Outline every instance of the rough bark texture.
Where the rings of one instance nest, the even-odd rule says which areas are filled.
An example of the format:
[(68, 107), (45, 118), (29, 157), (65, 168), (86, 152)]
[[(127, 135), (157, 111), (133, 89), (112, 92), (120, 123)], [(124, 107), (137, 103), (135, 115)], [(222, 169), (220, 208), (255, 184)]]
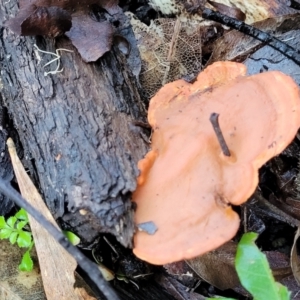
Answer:
[[(9, 154), (6, 148), (6, 141), (8, 137), (9, 124), (6, 112), (6, 109), (0, 106), (0, 177), (9, 182), (13, 179), (14, 175), (12, 165), (10, 161), (10, 159)], [(1, 216), (5, 215), (10, 212), (10, 211), (14, 205), (13, 201), (12, 201), (6, 197), (4, 195), (0, 194), (0, 214)], [(12, 137), (16, 135), (12, 132), (11, 131)], [(0, 101), (1, 99), (1, 94), (0, 96)]]
[[(65, 225), (78, 234), (86, 245), (92, 242), (100, 232), (113, 233), (124, 246), (130, 246), (134, 228), (133, 221), (133, 209), (130, 199), (130, 193), (136, 188), (137, 162), (145, 154), (147, 146), (140, 134), (140, 130), (132, 121), (145, 119), (145, 108), (139, 96), (137, 77), (139, 70), (139, 59), (136, 47), (133, 42), (128, 56), (124, 55), (116, 46), (96, 63), (85, 64), (67, 38), (60, 38), (54, 41), (41, 38), (21, 37), (15, 35), (5, 27), (5, 21), (16, 14), (18, 8), (15, 0), (0, 3), (0, 19), (1, 25), (0, 46), (1, 90), (3, 105), (7, 108), (17, 130), (25, 152), (25, 158), (32, 161), (37, 172), (41, 191), (48, 206), (55, 218), (61, 220)], [(44, 50), (53, 52), (59, 48), (72, 49), (73, 53), (63, 52), (61, 60), (63, 72), (45, 77), (43, 65), (54, 57), (43, 53), (38, 54), (33, 44)], [(119, 33), (126, 36), (129, 43), (133, 38), (132, 33), (125, 21), (125, 17), (120, 13), (119, 20), (121, 24), (118, 29)]]

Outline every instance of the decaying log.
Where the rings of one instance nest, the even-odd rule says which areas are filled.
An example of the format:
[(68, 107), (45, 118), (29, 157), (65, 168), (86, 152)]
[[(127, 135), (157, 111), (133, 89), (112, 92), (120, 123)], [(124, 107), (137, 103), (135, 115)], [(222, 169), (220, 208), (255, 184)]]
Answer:
[[(15, 15), (18, 8), (15, 0), (0, 3), (0, 21), (1, 25), (0, 46), (1, 89), (2, 105), (6, 107), (17, 130), (25, 152), (25, 158), (32, 163), (37, 172), (40, 190), (52, 214), (71, 230), (78, 234), (86, 245), (91, 243), (101, 231), (114, 234), (123, 245), (130, 246), (134, 229), (133, 218), (133, 209), (130, 199), (130, 193), (136, 188), (137, 162), (147, 152), (147, 146), (140, 133), (141, 129), (134, 125), (136, 120), (145, 121), (145, 107), (139, 95), (137, 78), (140, 62), (135, 44), (131, 43), (129, 54), (120, 51), (116, 45), (96, 63), (85, 64), (67, 38), (63, 37), (53, 40), (48, 39), (16, 36), (5, 25), (5, 21)], [(61, 62), (63, 72), (52, 75), (44, 76), (44, 64), (54, 56), (36, 52), (35, 44), (42, 50), (54, 52), (60, 47), (74, 51), (62, 53)], [(124, 15), (119, 15), (120, 25), (118, 29), (119, 34), (124, 35), (129, 42), (134, 38)]]

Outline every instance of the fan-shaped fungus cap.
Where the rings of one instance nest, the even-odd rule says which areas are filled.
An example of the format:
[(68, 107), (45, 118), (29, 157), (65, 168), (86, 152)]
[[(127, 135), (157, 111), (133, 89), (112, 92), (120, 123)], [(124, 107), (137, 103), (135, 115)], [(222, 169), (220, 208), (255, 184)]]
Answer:
[[(234, 236), (239, 226), (239, 217), (231, 208), (230, 204), (238, 205), (245, 202), (254, 191), (258, 183), (258, 169), (268, 160), (282, 151), (293, 139), (300, 125), (300, 99), (298, 86), (290, 77), (276, 71), (263, 73), (252, 76), (246, 76), (246, 67), (242, 64), (230, 62), (217, 62), (200, 73), (195, 83), (191, 84), (181, 80), (167, 84), (151, 99), (148, 116), (149, 122), (153, 129), (151, 150), (139, 163), (140, 174), (137, 189), (133, 195), (133, 201), (137, 203), (135, 220), (137, 224), (153, 220), (158, 229), (154, 235), (150, 235), (145, 232), (137, 232), (134, 239), (134, 253), (140, 258), (154, 264), (163, 264), (194, 257), (216, 248)], [(219, 143), (209, 119), (214, 112), (219, 114), (220, 127), (232, 156), (227, 157), (222, 153)]]

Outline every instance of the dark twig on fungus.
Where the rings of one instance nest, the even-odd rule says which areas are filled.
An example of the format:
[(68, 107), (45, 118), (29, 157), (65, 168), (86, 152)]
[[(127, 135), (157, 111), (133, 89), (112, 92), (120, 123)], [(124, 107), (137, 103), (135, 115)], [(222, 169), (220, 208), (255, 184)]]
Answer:
[(219, 124), (218, 117), (219, 119), (219, 114), (215, 113), (212, 113), (210, 116), (210, 121), (212, 125), (216, 135), (221, 148), (224, 155), (229, 157), (230, 156), (231, 156), (230, 152), (223, 135)]

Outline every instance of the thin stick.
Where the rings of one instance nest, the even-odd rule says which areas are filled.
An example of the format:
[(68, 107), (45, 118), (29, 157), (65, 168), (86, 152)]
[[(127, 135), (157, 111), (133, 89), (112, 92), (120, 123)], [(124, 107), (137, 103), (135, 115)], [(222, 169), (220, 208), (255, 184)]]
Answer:
[(218, 117), (219, 119), (219, 114), (215, 113), (212, 113), (210, 117), (210, 121), (212, 125), (216, 135), (221, 148), (224, 155), (229, 157), (230, 156), (231, 156), (230, 152), (223, 135), (219, 124)]
[(276, 219), (286, 223), (293, 227), (298, 226), (296, 227), (300, 227), (300, 221), (279, 208), (263, 197), (260, 193), (256, 191), (250, 199), (252, 199), (245, 204), (249, 208), (253, 207), (253, 209), (255, 208), (258, 212), (261, 211), (264, 215), (275, 218)]
[(300, 52), (294, 48), (279, 40), (271, 35), (245, 23), (234, 18), (232, 18), (218, 12), (205, 8), (202, 13), (202, 17), (205, 19), (212, 20), (224, 25), (228, 26), (243, 33), (259, 40), (265, 43), (276, 50), (295, 62), (296, 64), (300, 65)]
[(89, 276), (94, 282), (101, 292), (110, 300), (118, 300), (119, 298), (107, 282), (105, 281), (96, 264), (92, 262), (88, 259), (74, 246), (70, 243), (62, 233), (38, 211), (31, 205), (6, 181), (0, 177), (0, 191), (7, 197), (15, 202), (18, 206), (23, 208), (43, 226), (55, 239), (60, 245), (74, 257), (78, 264)]

